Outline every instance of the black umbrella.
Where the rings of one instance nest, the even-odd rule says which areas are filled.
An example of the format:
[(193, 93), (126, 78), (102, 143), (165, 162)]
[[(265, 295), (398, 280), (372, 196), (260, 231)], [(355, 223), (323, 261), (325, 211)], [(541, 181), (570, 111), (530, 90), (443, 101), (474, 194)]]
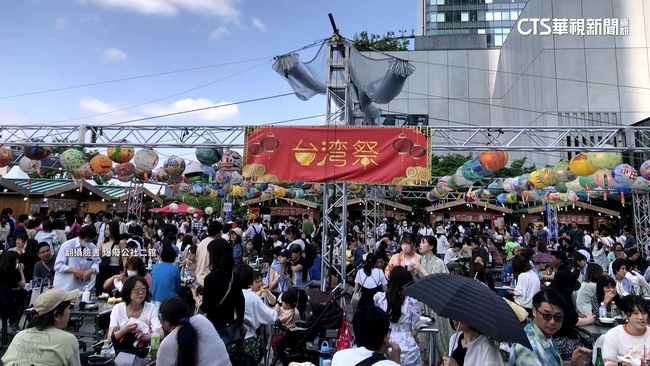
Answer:
[(475, 328), (484, 335), (496, 341), (518, 343), (527, 347), (532, 348), (522, 326), (513, 310), (506, 301), (491, 290), (484, 284), (476, 280), (453, 274), (439, 273), (427, 276), (415, 282), (403, 290), (403, 294), (419, 300), (431, 308), (434, 312), (443, 317), (452, 319)]

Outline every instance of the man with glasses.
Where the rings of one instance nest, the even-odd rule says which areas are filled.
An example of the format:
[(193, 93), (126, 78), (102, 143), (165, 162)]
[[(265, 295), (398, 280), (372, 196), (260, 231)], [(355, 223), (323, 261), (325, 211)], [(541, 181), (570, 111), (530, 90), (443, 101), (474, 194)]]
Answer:
[(40, 261), (35, 264), (34, 269), (34, 279), (36, 278), (49, 279), (50, 283), (52, 283), (55, 272), (54, 270), (54, 266), (56, 258), (53, 257), (49, 243), (45, 242), (40, 242), (37, 247), (37, 251)]
[(552, 339), (553, 335), (560, 329), (564, 320), (564, 313), (566, 308), (566, 304), (560, 294), (555, 289), (546, 289), (537, 293), (533, 298), (533, 321), (527, 325), (524, 329), (532, 347), (532, 350), (520, 344), (514, 344), (511, 350), (508, 365), (513, 366), (579, 366), (584, 364), (587, 358), (591, 354), (591, 350), (581, 347), (574, 350), (570, 361), (563, 361), (559, 351)]

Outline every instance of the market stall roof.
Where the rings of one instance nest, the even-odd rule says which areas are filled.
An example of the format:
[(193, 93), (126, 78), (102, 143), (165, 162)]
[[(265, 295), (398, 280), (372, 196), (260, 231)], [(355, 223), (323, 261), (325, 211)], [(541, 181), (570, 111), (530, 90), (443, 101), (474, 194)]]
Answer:
[[(0, 185), (8, 189), (12, 190), (25, 196), (30, 196), (41, 195), (44, 197), (49, 197), (74, 190), (78, 190), (83, 183), (87, 183), (83, 180), (74, 181), (69, 179), (39, 179), (4, 179), (0, 180)], [(98, 196), (110, 201), (110, 197), (95, 186), (89, 183), (83, 185), (83, 189), (98, 195)]]
[[(606, 215), (615, 216), (619, 216), (620, 212), (604, 208), (590, 204), (585, 204), (584, 206), (580, 206), (581, 208), (595, 212), (601, 213)], [(539, 205), (533, 207), (516, 210), (515, 213), (523, 213), (528, 214), (539, 213), (545, 211), (546, 209), (545, 205)]]
[(276, 199), (280, 199), (289, 202), (311, 208), (318, 208), (319, 206), (317, 203), (301, 199), (279, 198), (274, 197), (268, 198), (261, 198), (248, 200), (241, 202), (241, 206), (247, 206), (268, 201)]
[[(481, 208), (487, 208), (496, 211), (509, 214), (514, 213), (512, 209), (502, 207), (483, 201), (479, 200), (475, 200), (470, 203)], [(427, 212), (433, 212), (457, 206), (466, 205), (468, 204), (463, 200), (458, 201), (448, 202), (442, 205), (432, 206), (426, 208)]]
[[(377, 203), (386, 205), (395, 208), (408, 212), (412, 212), (412, 207), (389, 200), (380, 198), (368, 197), (367, 199)], [(358, 198), (356, 199), (348, 200), (347, 203), (348, 206), (354, 205), (358, 205), (360, 203), (364, 203), (366, 199), (362, 198)], [(338, 203), (336, 207), (340, 207), (342, 203)]]
[[(191, 206), (186, 203), (178, 201), (174, 201), (163, 207), (158, 208), (154, 208), (147, 210), (150, 212), (164, 214), (168, 213), (179, 214), (186, 214), (188, 210)], [(198, 208), (194, 208), (194, 214), (198, 214), (198, 216), (203, 216), (204, 211)], [(172, 209), (170, 205), (175, 204), (177, 205), (176, 209)]]
[[(100, 186), (93, 186), (108, 195), (110, 197), (109, 200), (114, 201), (121, 201), (128, 200), (129, 192), (130, 187), (126, 186), (115, 186), (104, 185)], [(139, 190), (142, 190), (142, 193), (159, 204), (163, 202), (162, 198), (161, 198), (152, 192), (148, 189), (144, 188), (139, 188)]]

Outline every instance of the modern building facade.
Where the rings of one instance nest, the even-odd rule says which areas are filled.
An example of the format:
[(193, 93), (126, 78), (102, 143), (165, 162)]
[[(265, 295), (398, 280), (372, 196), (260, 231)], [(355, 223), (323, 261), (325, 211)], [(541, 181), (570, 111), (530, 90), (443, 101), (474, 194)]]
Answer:
[[(584, 126), (584, 139), (597, 141), (601, 136), (588, 130), (590, 126), (627, 126), (650, 121), (650, 4), (643, 0), (529, 0), (519, 18), (592, 19), (619, 19), (619, 25), (628, 24), (627, 35), (521, 35), (515, 26), (500, 49), (443, 50), (394, 52), (395, 56), (410, 60), (416, 67), (415, 73), (410, 76), (401, 94), (389, 104), (381, 105), (383, 116), (379, 122), (390, 125), (426, 124), (438, 126)], [(538, 165), (554, 164), (560, 158), (568, 158), (567, 153), (539, 153), (526, 156)], [(539, 136), (549, 141), (559, 136)], [(576, 141), (566, 141), (567, 146), (575, 146)]]
[(457, 36), (470, 35), (485, 39), (486, 48), (500, 48), (519, 17), (525, 5), (528, 0), (418, 0), (418, 35), (423, 36)]

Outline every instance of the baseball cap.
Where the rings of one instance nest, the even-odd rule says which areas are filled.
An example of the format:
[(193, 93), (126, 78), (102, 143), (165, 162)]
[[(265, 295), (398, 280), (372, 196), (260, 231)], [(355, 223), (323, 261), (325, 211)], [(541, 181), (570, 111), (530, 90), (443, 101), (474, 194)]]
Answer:
[(79, 297), (80, 292), (79, 289), (75, 289), (69, 292), (66, 292), (57, 288), (53, 288), (46, 291), (39, 296), (36, 301), (34, 305), (34, 311), (40, 316), (48, 313), (52, 311), (64, 301), (70, 301)]
[(285, 249), (278, 253), (278, 256), (282, 256), (287, 258), (291, 258), (292, 255), (290, 251), (291, 250)]

